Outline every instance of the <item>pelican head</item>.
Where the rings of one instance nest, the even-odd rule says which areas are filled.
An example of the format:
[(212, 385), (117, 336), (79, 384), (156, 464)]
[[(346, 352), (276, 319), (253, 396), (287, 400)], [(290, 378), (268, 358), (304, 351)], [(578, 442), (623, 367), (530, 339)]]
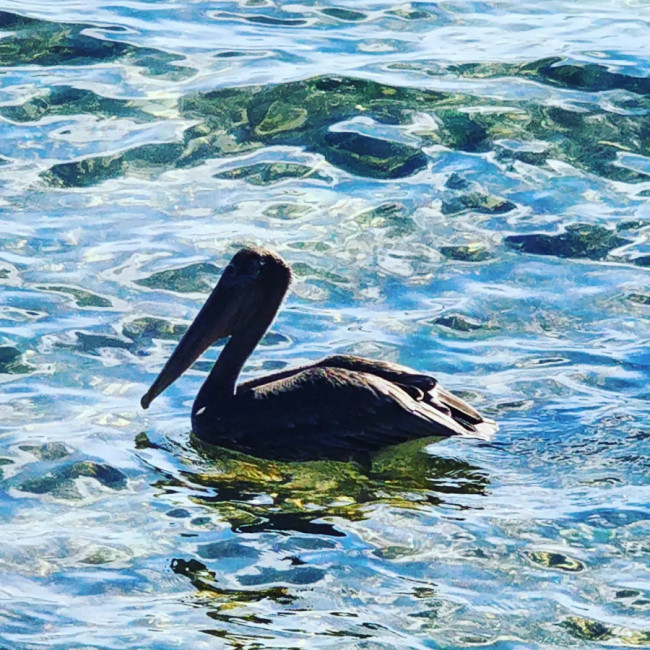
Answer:
[[(289, 286), (292, 272), (282, 258), (276, 254), (262, 248), (246, 247), (237, 252), (224, 270), (216, 286), (147, 393), (141, 398), (141, 405), (146, 410), (154, 399), (185, 372), (204, 351), (219, 339), (231, 337), (215, 367), (216, 371), (220, 366), (226, 382), (234, 384), (245, 360), (271, 323)], [(225, 353), (230, 347), (230, 354)]]

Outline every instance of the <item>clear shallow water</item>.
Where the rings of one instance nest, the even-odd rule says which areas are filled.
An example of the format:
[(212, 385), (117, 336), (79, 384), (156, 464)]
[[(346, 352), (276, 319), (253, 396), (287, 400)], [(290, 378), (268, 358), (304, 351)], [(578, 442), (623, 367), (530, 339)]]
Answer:
[[(0, 359), (2, 570), (0, 637), (5, 647), (106, 648), (240, 647), (491, 648), (637, 647), (650, 644), (650, 494), (648, 490), (649, 160), (647, 8), (642, 3), (434, 4), (275, 5), (270, 3), (42, 3), (4, 2), (0, 46), (0, 281), (2, 285)], [(327, 463), (285, 465), (193, 448), (189, 441), (189, 407), (208, 365), (202, 362), (144, 414), (137, 406), (142, 395), (234, 249), (254, 241), (279, 250), (296, 269), (297, 282), (271, 333), (246, 367), (249, 375), (341, 351), (372, 355), (432, 372), (502, 424), (494, 444), (459, 441), (413, 443), (378, 455), (370, 469)]]

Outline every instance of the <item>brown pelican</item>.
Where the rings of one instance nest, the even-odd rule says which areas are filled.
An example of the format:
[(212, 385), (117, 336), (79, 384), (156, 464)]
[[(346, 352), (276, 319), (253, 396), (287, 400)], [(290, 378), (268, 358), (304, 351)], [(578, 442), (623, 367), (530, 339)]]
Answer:
[(439, 385), (435, 378), (400, 365), (346, 355), (330, 356), (316, 363), (286, 370), (236, 385), (242, 367), (272, 322), (291, 283), (291, 270), (278, 255), (262, 248), (245, 248), (237, 252), (225, 269), (217, 285), (141, 402), (144, 409), (163, 391), (187, 370), (206, 349), (219, 339), (230, 337), (194, 401), (192, 412), (192, 428), (195, 435), (205, 442), (242, 451), (253, 455), (284, 460), (325, 458), (334, 459), (360, 458), (382, 447), (415, 438), (433, 436), (465, 436), (489, 439), (498, 427), (494, 421), (484, 418), (471, 406)]

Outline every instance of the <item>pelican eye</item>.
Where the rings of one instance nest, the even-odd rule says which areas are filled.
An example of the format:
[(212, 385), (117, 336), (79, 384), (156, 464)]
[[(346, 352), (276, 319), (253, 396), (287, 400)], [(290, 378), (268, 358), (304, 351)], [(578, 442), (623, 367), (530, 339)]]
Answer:
[(251, 276), (256, 278), (262, 270), (266, 264), (266, 260), (262, 258), (252, 258), (250, 261), (250, 272), (249, 270)]

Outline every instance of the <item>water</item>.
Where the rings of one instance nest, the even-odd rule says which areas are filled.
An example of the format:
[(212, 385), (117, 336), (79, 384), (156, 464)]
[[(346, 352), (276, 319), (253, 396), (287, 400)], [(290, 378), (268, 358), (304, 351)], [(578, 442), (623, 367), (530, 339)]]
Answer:
[[(650, 644), (650, 528), (648, 379), (650, 224), (647, 6), (644, 2), (420, 3), (275, 4), (268, 0), (241, 2), (47, 2), (5, 1), (0, 19), (0, 280), (2, 291), (0, 354), (2, 645), (8, 648), (519, 648), (638, 647)], [(296, 271), (296, 284), (270, 334), (245, 368), (248, 376), (338, 352), (360, 353), (428, 370), (501, 423), (495, 443), (418, 441), (377, 455), (370, 469), (339, 463), (280, 464), (197, 448), (189, 439), (189, 408), (210, 363), (202, 362), (143, 413), (137, 403), (232, 253), (243, 243), (261, 243), (280, 251)]]

